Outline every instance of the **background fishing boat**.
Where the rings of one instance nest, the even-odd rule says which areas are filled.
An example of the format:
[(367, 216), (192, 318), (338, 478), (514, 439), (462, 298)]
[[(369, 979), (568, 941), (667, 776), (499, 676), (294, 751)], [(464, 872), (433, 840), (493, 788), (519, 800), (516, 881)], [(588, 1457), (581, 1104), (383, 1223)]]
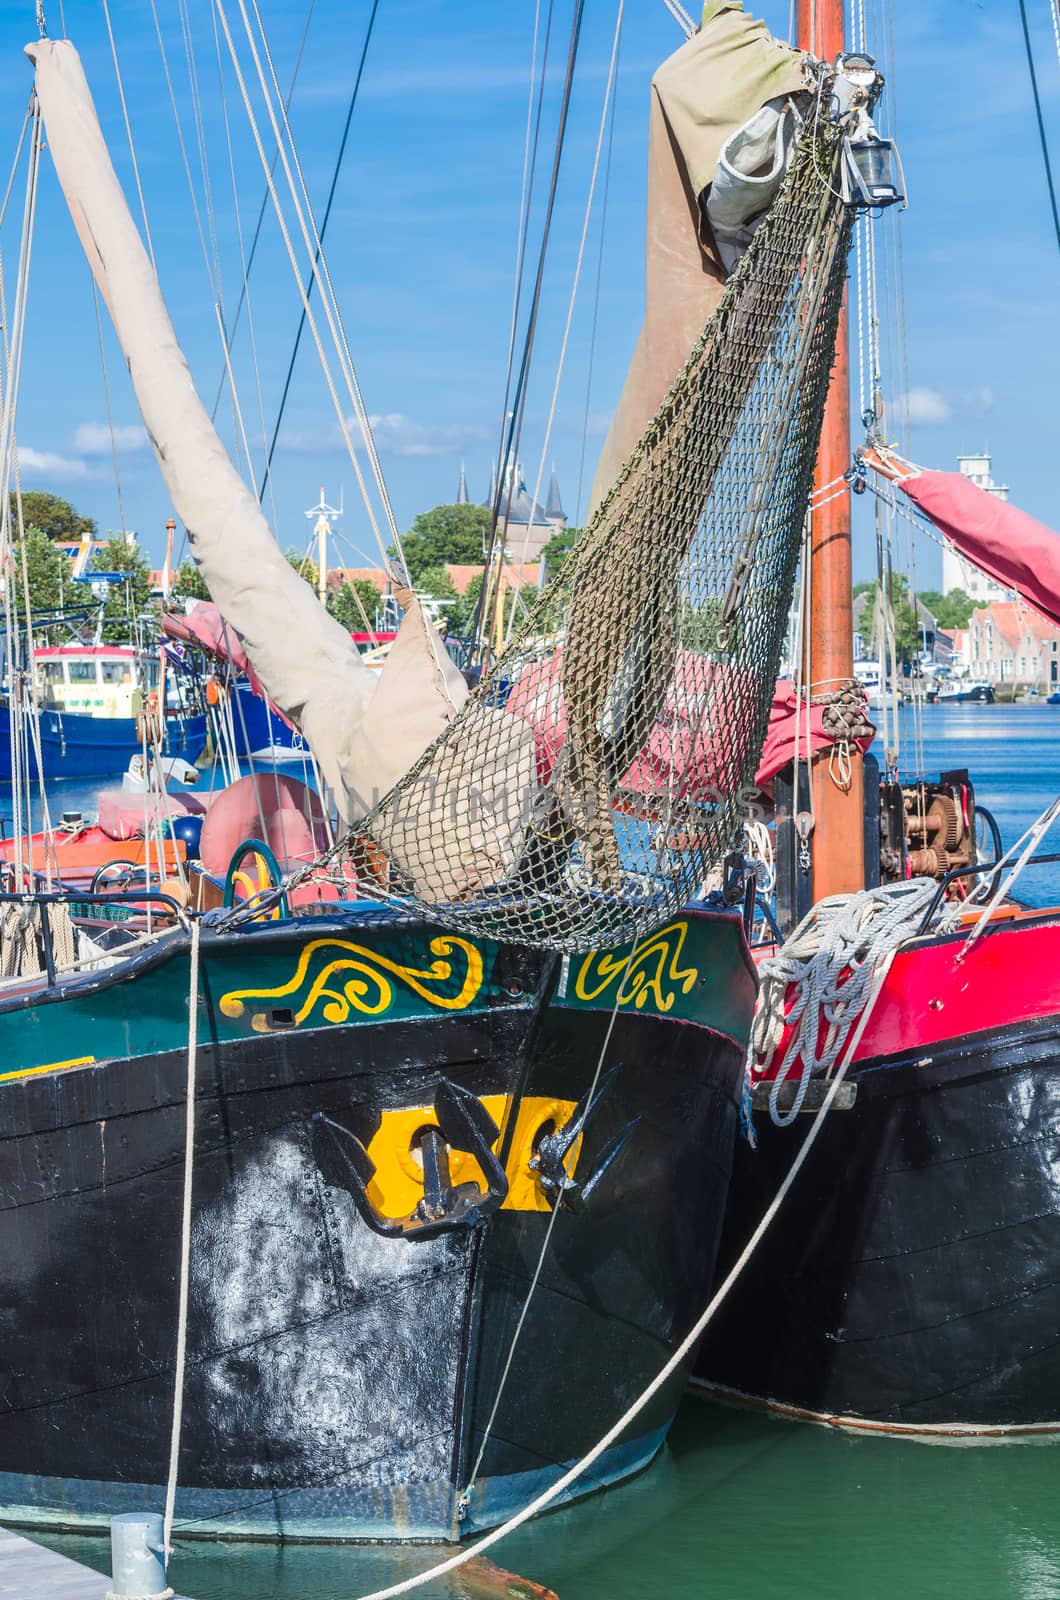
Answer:
[[(162, 722), (161, 754), (195, 764), (206, 746), (207, 724), (196, 682), (171, 669), (162, 687), (162, 668), (157, 652), (150, 654), (130, 646), (67, 644), (36, 647), (32, 653), (32, 669), (41, 683), (36, 715), (40, 742), (30, 741), (28, 749), (29, 774), (54, 780), (120, 776), (144, 747), (142, 714), (154, 707)], [(0, 782), (11, 782), (11, 705), (0, 701)]]

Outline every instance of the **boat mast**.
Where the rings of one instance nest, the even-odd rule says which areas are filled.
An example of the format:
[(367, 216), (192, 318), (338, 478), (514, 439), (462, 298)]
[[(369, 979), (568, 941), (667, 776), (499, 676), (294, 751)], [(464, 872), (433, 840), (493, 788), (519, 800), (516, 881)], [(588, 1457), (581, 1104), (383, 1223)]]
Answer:
[[(839, 494), (827, 489), (811, 517), (809, 648), (803, 676), (808, 694), (832, 693), (853, 677), (851, 502), (849, 486)], [(831, 894), (856, 892), (865, 886), (864, 839), (864, 779), (861, 752), (852, 747), (850, 787), (841, 789), (830, 774), (828, 750), (810, 759), (810, 778), (815, 824), (810, 842), (813, 902)], [(833, 483), (848, 470), (851, 459), (849, 383), (849, 328), (846, 296), (844, 292), (832, 379), (826, 403), (814, 481), (815, 490)], [(844, 49), (844, 0), (797, 0), (797, 40), (799, 47), (831, 63)]]

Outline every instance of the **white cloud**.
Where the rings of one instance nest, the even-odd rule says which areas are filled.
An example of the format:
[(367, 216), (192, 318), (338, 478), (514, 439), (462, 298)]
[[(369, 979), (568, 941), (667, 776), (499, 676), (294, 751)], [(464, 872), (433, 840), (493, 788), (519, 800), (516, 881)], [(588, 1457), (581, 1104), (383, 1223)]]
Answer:
[(54, 478), (84, 478), (90, 476), (90, 469), (85, 461), (46, 451), (40, 451), (25, 445), (18, 445), (18, 452), (20, 473), (33, 472), (45, 473)]
[(923, 387), (911, 388), (905, 395), (898, 395), (893, 409), (900, 416), (905, 410), (911, 423), (927, 425), (941, 424), (949, 420), (952, 414), (950, 405), (938, 391)]
[(981, 386), (968, 391), (963, 398), (972, 406), (984, 411), (992, 408), (994, 400), (993, 392), (989, 386)]
[[(108, 424), (97, 422), (84, 422), (75, 429), (71, 443), (75, 450), (89, 456), (112, 455), (111, 429)], [(130, 453), (146, 448), (148, 443), (146, 432), (141, 424), (115, 425), (113, 444), (119, 453)]]
[[(380, 451), (399, 456), (430, 456), (452, 454), (479, 442), (486, 437), (487, 430), (480, 426), (468, 424), (452, 424), (448, 425), (421, 423), (398, 412), (381, 415), (372, 415), (369, 419), (377, 447)], [(356, 438), (356, 430), (354, 426), (351, 430)]]
[[(419, 422), (400, 413), (372, 414), (369, 419), (376, 445), (381, 454), (409, 457), (453, 455), (480, 447), (490, 434), (484, 426), (464, 423), (447, 425)], [(283, 449), (299, 454), (317, 454), (345, 449), (345, 444), (340, 430), (336, 427), (318, 431), (299, 429), (285, 431), (280, 438)], [(356, 448), (362, 448), (360, 431), (355, 419), (347, 418), (347, 427)]]

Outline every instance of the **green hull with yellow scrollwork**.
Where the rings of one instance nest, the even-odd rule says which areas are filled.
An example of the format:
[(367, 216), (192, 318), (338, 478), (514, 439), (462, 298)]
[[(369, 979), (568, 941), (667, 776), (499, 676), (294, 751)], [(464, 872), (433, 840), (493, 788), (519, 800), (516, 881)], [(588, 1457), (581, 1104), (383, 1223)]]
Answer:
[[(177, 1328), (189, 1003), (196, 1004), (197, 1063), (188, 1352), (177, 1496), (177, 1530), (257, 1537), (451, 1540), (503, 1520), (587, 1449), (686, 1331), (708, 1296), (734, 1138), (742, 1057), (755, 994), (740, 925), (730, 917), (689, 913), (629, 951), (567, 960), (450, 933), (363, 903), (201, 937), (197, 996), (192, 996), (189, 939), (180, 929), (112, 966), (0, 1003), (0, 1279), (5, 1285), (5, 1426), (0, 1432), (0, 1515), (9, 1520), (101, 1527), (116, 1512), (160, 1505), (166, 1473)], [(672, 1387), (585, 1481), (586, 1490), (637, 1471), (660, 1445), (677, 1399)]]

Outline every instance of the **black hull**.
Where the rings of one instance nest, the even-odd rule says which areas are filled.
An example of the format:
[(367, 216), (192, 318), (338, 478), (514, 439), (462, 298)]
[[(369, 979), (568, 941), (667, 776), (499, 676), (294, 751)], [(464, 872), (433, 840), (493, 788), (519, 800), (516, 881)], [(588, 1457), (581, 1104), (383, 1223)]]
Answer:
[[(448, 1539), (503, 1520), (588, 1448), (656, 1372), (699, 1312), (710, 1288), (731, 1164), (742, 1046), (721, 1033), (652, 1015), (619, 1013), (608, 1059), (620, 1067), (587, 1128), (578, 1171), (591, 1169), (613, 1135), (638, 1118), (630, 1140), (580, 1214), (561, 1214), (468, 1505), (460, 1506), (549, 1218), (547, 1210), (501, 1209), (482, 1227), (414, 1243), (370, 1231), (349, 1194), (326, 1181), (314, 1152), (312, 1117), (320, 1112), (368, 1137), (386, 1109), (430, 1105), (441, 1075), (483, 1097), (503, 1093), (574, 1099), (590, 1084), (610, 1013), (532, 1004), (547, 972), (542, 956), (507, 953), (503, 984), (524, 998), (475, 1017), (450, 1015), (262, 1035), (199, 1049), (191, 1293), (177, 1512), (177, 1531), (245, 1537)], [(0, 1264), (4, 1414), (0, 1427), (0, 1503), (5, 1519), (100, 1527), (117, 1511), (162, 1506), (173, 1392), (184, 1136), (185, 1051), (173, 1050), (12, 1084), (0, 1102)], [(644, 1466), (661, 1442), (676, 1407), (682, 1373), (583, 1486), (594, 1487)]]
[[(1060, 1431), (1060, 1018), (1053, 1017), (955, 1041), (926, 1060), (919, 1051), (870, 1063), (851, 1075), (859, 1088), (853, 1110), (831, 1114), (776, 1219), (705, 1337), (697, 1362), (697, 1380), (817, 1420), (931, 1437)], [(756, 1118), (759, 1151), (739, 1144), (720, 1260), (731, 1260), (741, 1248), (785, 1176), (811, 1119), (802, 1116), (794, 1129), (776, 1129), (765, 1116)]]

